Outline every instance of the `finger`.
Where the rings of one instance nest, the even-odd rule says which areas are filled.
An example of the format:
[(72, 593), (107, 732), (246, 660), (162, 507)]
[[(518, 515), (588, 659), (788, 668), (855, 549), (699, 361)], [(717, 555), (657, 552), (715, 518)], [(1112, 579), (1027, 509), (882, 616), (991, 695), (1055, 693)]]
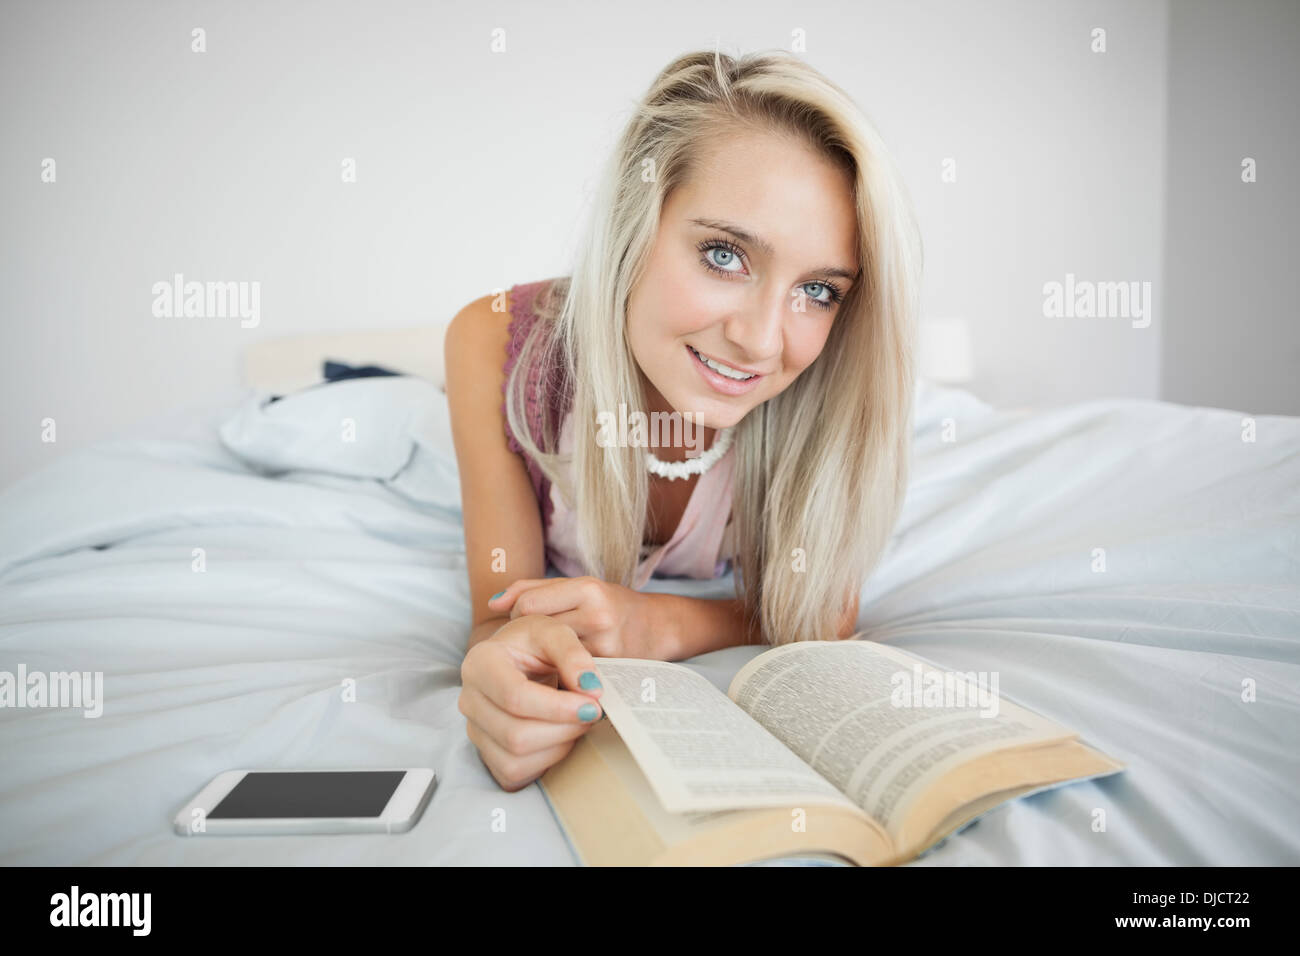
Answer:
[[(561, 671), (563, 687), (598, 697), (603, 691), (599, 675), (595, 669), (593, 653), (574, 629), (553, 617), (545, 616), (533, 616), (525, 622), (528, 626), (514, 632), (509, 640), (502, 640), (497, 647), (504, 647), (518, 670), (535, 678), (539, 674), (554, 674)], [(581, 622), (585, 611), (565, 612)], [(550, 686), (556, 686), (553, 678)]]
[(479, 728), (470, 725), (468, 735), (479, 751), (481, 758), (499, 784), (510, 790), (519, 789), (540, 777), (549, 767), (563, 759), (573, 749), (574, 741), (568, 741), (551, 748), (522, 757), (518, 757), (505, 751)]
[(494, 704), (476, 688), (466, 688), (462, 710), (468, 721), (472, 722), (505, 752), (516, 757), (522, 757), (551, 748), (582, 735), (594, 720), (581, 724), (557, 723), (511, 716)]
[(541, 683), (554, 689), (559, 689), (559, 677), (558, 673), (552, 672), (548, 674), (538, 675), (530, 675), (530, 679)]
[(561, 683), (570, 690), (597, 697), (604, 693), (596, 667), (594, 657), (573, 629), (550, 618), (540, 618), (548, 625), (536, 631), (544, 656), (559, 671)]
[(501, 592), (491, 597), (487, 602), (490, 609), (501, 611), (509, 609), (519, 594), (531, 588), (543, 585), (550, 579), (518, 579), (510, 584)]
[(548, 582), (548, 586), (531, 589), (519, 596), (515, 602), (515, 610), (520, 616), (530, 614), (553, 616), (580, 608), (585, 604), (590, 604), (598, 595), (599, 583), (589, 578), (557, 578)]
[(549, 615), (546, 615), (552, 620), (573, 630), (581, 641), (591, 632), (589, 616), (582, 608)]
[(550, 619), (573, 629), (583, 644), (594, 657), (623, 657), (619, 650), (620, 645), (615, 632), (598, 625), (605, 622), (596, 622), (587, 607), (576, 610), (553, 615), (549, 615)]
[[(559, 672), (561, 681), (568, 689), (555, 689), (528, 678), (513, 655), (510, 644), (485, 642), (474, 649), (474, 657), (467, 657), (464, 667), (466, 683), (477, 688), (499, 708), (514, 716), (556, 722), (583, 723), (583, 716), (600, 717), (580, 708), (593, 703), (593, 697), (600, 692), (598, 687), (583, 686), (599, 683), (591, 656), (571, 629), (544, 620), (541, 626), (529, 634), (520, 649)], [(590, 671), (592, 676), (583, 680), (580, 674)]]

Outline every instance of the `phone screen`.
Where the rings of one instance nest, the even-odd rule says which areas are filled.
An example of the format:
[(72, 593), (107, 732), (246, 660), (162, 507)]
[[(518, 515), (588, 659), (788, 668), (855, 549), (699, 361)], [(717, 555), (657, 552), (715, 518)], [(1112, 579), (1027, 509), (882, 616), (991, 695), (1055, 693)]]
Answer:
[(206, 815), (210, 819), (345, 817), (380, 817), (406, 771), (391, 771), (250, 772)]

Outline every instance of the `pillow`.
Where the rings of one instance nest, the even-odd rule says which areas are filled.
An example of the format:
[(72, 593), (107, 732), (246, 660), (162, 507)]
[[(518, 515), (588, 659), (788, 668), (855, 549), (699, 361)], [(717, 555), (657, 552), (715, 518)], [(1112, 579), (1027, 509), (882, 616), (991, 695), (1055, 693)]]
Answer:
[(411, 500), (460, 511), (459, 485), (446, 396), (434, 383), (421, 378), (392, 374), (381, 368), (359, 377), (344, 377), (280, 397), (254, 395), (219, 428), (220, 439), (229, 450), (256, 470), (273, 475), (302, 470), (381, 482)]

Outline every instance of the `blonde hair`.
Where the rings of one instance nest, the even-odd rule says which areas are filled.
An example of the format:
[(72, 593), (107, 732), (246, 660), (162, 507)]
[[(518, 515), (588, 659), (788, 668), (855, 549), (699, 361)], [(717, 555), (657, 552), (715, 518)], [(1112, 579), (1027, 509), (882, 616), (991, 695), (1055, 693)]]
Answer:
[[(626, 333), (626, 305), (655, 241), (664, 200), (693, 174), (705, 152), (730, 130), (756, 130), (797, 137), (852, 176), (862, 273), (842, 301), (821, 354), (785, 391), (751, 410), (734, 430), (733, 559), (737, 597), (743, 599), (748, 623), (770, 644), (835, 638), (839, 621), (886, 548), (905, 494), (909, 462), (913, 384), (913, 333), (924, 251), (906, 189), (875, 127), (845, 92), (791, 53), (768, 51), (735, 57), (715, 52), (692, 52), (675, 59), (656, 79), (630, 120), (603, 175), (588, 234), (571, 277), (556, 282), (537, 300), (540, 315), (507, 384), (507, 415), (515, 437), (577, 512), (580, 552), (589, 574), (630, 586), (646, 529), (649, 484), (644, 447), (600, 447), (595, 438), (598, 411), (647, 407)], [(571, 382), (575, 437), (572, 463), (554, 453), (558, 427), (542, 399), (545, 449), (537, 445), (527, 427), (527, 367), (536, 361)], [(642, 179), (645, 159), (654, 159), (655, 176)], [(564, 476), (572, 464), (572, 486)]]

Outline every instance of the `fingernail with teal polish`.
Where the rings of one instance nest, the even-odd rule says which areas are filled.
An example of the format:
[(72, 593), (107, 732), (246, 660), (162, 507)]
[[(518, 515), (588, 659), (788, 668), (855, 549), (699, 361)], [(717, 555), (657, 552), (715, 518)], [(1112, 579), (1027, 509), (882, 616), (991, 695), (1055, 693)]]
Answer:
[(493, 601), (499, 598), (506, 592), (502, 591), (492, 596), (493, 597), (488, 600)]
[(596, 673), (592, 671), (586, 671), (581, 673), (579, 681), (580, 688), (586, 690), (597, 689), (601, 689), (602, 685)]
[(581, 706), (578, 711), (579, 719), (585, 722), (593, 721), (597, 716), (599, 711), (596, 705), (588, 703)]

